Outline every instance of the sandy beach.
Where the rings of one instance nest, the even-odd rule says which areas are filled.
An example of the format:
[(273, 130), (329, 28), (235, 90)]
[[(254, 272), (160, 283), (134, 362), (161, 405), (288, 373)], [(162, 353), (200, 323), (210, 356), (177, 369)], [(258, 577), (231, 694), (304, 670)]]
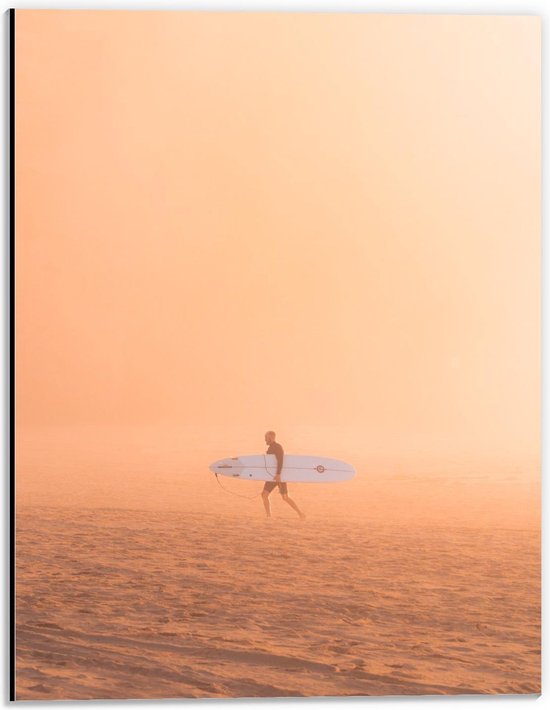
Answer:
[(311, 696), (427, 694), (538, 693), (540, 689), (539, 535), (535, 530), (477, 529), (473, 527), (412, 526), (310, 518), (303, 523), (276, 507), (278, 517), (268, 521), (257, 517), (208, 513), (21, 506), (17, 521), (17, 699), (46, 699)]

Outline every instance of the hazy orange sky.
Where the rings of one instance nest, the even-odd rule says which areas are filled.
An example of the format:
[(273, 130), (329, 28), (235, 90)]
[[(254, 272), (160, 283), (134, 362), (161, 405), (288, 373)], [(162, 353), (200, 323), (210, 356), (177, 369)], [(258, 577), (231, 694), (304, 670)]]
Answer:
[(531, 17), (322, 14), (16, 11), (16, 232), (17, 425), (20, 436), (44, 426), (159, 427), (165, 422), (204, 441), (235, 441), (234, 453), (261, 450), (263, 430), (274, 427), (291, 448), (345, 456), (404, 455), (413, 466), (431, 455), (505, 460), (515, 465), (536, 467), (539, 455), (540, 315), (540, 19)]

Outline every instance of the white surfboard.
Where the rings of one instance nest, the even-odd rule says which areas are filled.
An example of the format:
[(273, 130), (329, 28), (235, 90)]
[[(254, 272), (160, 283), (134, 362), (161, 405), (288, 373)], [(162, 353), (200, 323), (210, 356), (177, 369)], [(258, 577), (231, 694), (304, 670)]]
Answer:
[[(334, 482), (349, 480), (355, 476), (355, 469), (349, 464), (340, 460), (316, 456), (285, 454), (283, 462), (281, 481), (292, 482), (317, 483)], [(277, 466), (276, 457), (272, 454), (265, 454), (261, 455), (247, 455), (230, 458), (226, 458), (213, 462), (209, 468), (213, 473), (239, 479), (262, 481), (270, 481), (274, 479)]]

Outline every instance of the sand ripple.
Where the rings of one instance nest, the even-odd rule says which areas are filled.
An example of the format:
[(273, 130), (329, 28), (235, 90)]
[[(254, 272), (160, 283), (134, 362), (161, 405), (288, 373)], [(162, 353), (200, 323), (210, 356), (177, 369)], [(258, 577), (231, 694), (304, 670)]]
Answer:
[(492, 693), (540, 693), (540, 578), (538, 533), (529, 531), (417, 528), (316, 520), (265, 520), (186, 513), (22, 508), (17, 519), (17, 699), (307, 696)]

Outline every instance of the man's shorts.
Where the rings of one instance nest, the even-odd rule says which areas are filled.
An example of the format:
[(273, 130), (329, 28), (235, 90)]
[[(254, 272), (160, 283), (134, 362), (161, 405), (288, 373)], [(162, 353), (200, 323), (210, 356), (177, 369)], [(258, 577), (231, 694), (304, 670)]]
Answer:
[(285, 482), (278, 483), (274, 481), (267, 481), (264, 486), (263, 491), (270, 493), (275, 487), (279, 486), (279, 491), (281, 495), (288, 495), (287, 483)]

